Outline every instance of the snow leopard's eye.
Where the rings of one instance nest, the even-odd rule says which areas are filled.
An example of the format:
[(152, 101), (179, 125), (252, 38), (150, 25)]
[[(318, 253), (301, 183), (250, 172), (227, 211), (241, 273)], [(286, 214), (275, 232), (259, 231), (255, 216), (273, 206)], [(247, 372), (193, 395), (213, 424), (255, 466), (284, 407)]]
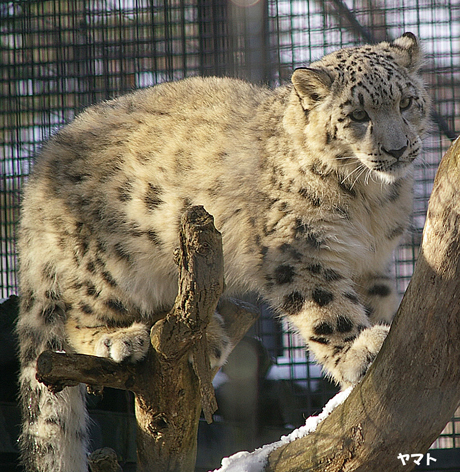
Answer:
[(399, 103), (399, 109), (403, 111), (406, 110), (411, 107), (412, 103), (412, 97), (403, 97)]
[(400, 101), (400, 102), (399, 106), (401, 111), (407, 110), (412, 104), (412, 97), (403, 97)]
[(369, 117), (366, 111), (362, 110), (355, 110), (349, 115), (352, 120), (358, 122), (364, 122), (369, 121), (370, 118)]

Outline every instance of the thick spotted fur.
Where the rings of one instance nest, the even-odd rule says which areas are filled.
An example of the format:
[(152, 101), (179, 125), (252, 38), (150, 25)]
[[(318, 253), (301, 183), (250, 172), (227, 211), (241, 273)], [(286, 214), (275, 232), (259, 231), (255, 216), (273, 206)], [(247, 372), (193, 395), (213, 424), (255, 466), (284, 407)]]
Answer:
[[(232, 296), (255, 290), (279, 315), (287, 317), (303, 336), (307, 345), (332, 378), (344, 386), (358, 382), (376, 355), (386, 335), (394, 311), (395, 293), (388, 272), (389, 257), (408, 225), (412, 202), (412, 163), (419, 154), (429, 115), (429, 100), (418, 72), (422, 55), (416, 38), (409, 32), (393, 42), (340, 50), (292, 74), (292, 84), (271, 90), (233, 79), (193, 78), (144, 89), (89, 108), (51, 138), (42, 149), (25, 191), (19, 240), (20, 260), (21, 313), (17, 328), (21, 347), (21, 390), (23, 410), (22, 457), (27, 471), (77, 472), (86, 470), (87, 425), (82, 388), (76, 387), (54, 395), (34, 379), (37, 355), (46, 349), (85, 353), (135, 361), (143, 358), (149, 342), (148, 328), (171, 307), (176, 294), (177, 272), (172, 253), (178, 244), (178, 227), (181, 214), (190, 205), (202, 205), (214, 216), (216, 225), (223, 235), (226, 293)], [(216, 315), (208, 334), (215, 365), (224, 361), (229, 349), (222, 320)]]

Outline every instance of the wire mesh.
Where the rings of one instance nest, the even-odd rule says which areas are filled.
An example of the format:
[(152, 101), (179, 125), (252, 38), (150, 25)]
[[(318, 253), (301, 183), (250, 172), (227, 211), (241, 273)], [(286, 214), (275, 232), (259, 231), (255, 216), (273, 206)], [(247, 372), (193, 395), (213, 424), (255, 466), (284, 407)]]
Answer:
[[(305, 65), (340, 47), (394, 38), (409, 30), (421, 38), (426, 54), (423, 75), (434, 101), (433, 129), (426, 141), (423, 157), (417, 167), (412, 231), (407, 234), (395, 254), (394, 270), (399, 294), (403, 293), (411, 277), (419, 246), (429, 196), (439, 160), (459, 130), (460, 62), (460, 4), (454, 1), (418, 0), (336, 0), (320, 1), (286, 0), (45, 0), (1, 2), (0, 7), (0, 252), (0, 299), (17, 291), (17, 259), (15, 239), (22, 185), (30, 171), (34, 155), (42, 142), (86, 106), (118, 95), (135, 88), (196, 75), (229, 75), (271, 85), (287, 83), (294, 68)], [(335, 390), (308, 359), (301, 342), (288, 326), (274, 321), (268, 315), (261, 318), (258, 334), (275, 364), (271, 376), (288, 380), (291, 393), (301, 399), (295, 418), (299, 418), (317, 411)], [(437, 443), (437, 447), (458, 447), (458, 414)]]

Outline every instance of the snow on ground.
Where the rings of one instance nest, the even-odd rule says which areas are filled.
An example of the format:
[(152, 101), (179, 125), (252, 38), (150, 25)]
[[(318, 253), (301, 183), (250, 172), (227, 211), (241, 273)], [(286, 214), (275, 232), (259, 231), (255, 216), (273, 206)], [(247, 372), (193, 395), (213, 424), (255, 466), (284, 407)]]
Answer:
[(213, 472), (262, 472), (266, 464), (269, 454), (274, 450), (282, 446), (306, 435), (316, 430), (317, 426), (339, 405), (344, 402), (352, 390), (352, 387), (349, 388), (339, 393), (328, 402), (318, 416), (312, 416), (307, 419), (305, 425), (293, 431), (288, 435), (281, 437), (280, 441), (266, 445), (258, 449), (251, 453), (246, 451), (239, 452), (229, 457), (222, 460), (222, 467)]

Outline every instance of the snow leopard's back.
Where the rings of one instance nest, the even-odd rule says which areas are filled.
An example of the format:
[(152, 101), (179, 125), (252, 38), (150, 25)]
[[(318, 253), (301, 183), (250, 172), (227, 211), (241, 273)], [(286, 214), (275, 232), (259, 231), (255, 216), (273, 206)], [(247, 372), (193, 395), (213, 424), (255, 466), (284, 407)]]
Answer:
[[(38, 268), (56, 263), (56, 253), (65, 254), (61, 272), (72, 282), (75, 274), (69, 271), (77, 259), (79, 268), (93, 261), (95, 253), (112, 254), (114, 278), (123, 278), (126, 264), (135, 266), (137, 273), (168, 278), (149, 301), (147, 296), (139, 302), (141, 311), (149, 312), (169, 305), (174, 297), (175, 287), (169, 288), (176, 275), (176, 269), (170, 256), (177, 245), (178, 221), (185, 207), (198, 202), (213, 212), (219, 227), (239, 203), (256, 205), (257, 186), (254, 179), (260, 165), (258, 144), (248, 128), (258, 104), (272, 92), (233, 79), (193, 78), (140, 91), (90, 108), (52, 138), (41, 152), (25, 194), (21, 231), (22, 275), (23, 291), (32, 266), (39, 266), (34, 274), (40, 287), (44, 274)], [(130, 276), (122, 285), (130, 293), (149, 292), (153, 287), (140, 287), (146, 282), (144, 275), (138, 280)]]

